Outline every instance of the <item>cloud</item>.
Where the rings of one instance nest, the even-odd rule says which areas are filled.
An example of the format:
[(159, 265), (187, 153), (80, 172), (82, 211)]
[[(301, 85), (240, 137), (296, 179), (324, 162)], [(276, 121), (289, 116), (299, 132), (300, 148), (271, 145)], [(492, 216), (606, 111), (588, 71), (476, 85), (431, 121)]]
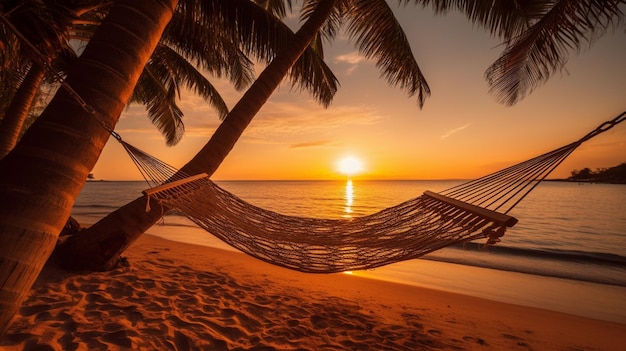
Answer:
[[(328, 109), (321, 108), (313, 99), (299, 99), (293, 102), (287, 101), (268, 101), (246, 129), (242, 136), (241, 142), (252, 144), (290, 144), (290, 148), (312, 147), (331, 144), (332, 133), (350, 128), (380, 123), (384, 117), (375, 110), (365, 106), (334, 106)], [(197, 138), (208, 140), (221, 122), (212, 111), (206, 111), (206, 107), (189, 105), (182, 120), (185, 126), (185, 133), (182, 139)], [(146, 116), (145, 109), (142, 113), (137, 110), (123, 113), (126, 117), (116, 130), (122, 135), (147, 135), (156, 140), (162, 140), (162, 137)], [(301, 139), (321, 138), (316, 141), (306, 142)]]
[(330, 144), (330, 140), (321, 140), (319, 141), (315, 141), (298, 143), (290, 145), (289, 148), (304, 148), (322, 146)]
[(148, 113), (145, 106), (141, 104), (136, 103), (132, 103), (134, 104), (127, 105), (127, 107), (123, 110), (121, 115), (120, 116), (120, 120), (131, 118), (147, 118)]
[(361, 55), (357, 52), (355, 51), (350, 53), (341, 55), (335, 57), (335, 62), (342, 63), (346, 63), (350, 64), (355, 65), (368, 60), (363, 56)]
[(358, 52), (354, 51), (349, 53), (337, 56), (334, 58), (335, 63), (344, 63), (350, 65), (346, 72), (349, 75), (353, 73), (359, 66), (363, 62), (367, 62), (368, 60), (367, 58), (361, 55)]
[(279, 138), (283, 140), (295, 138), (299, 138), (303, 135), (324, 135), (343, 128), (377, 124), (384, 118), (374, 110), (361, 106), (334, 106), (328, 109), (320, 108), (312, 99), (307, 101), (285, 102), (268, 101), (259, 114), (248, 127), (244, 134), (247, 142), (261, 142), (266, 143)]
[(182, 111), (186, 114), (186, 112), (191, 113), (203, 114), (216, 116), (217, 114), (215, 107), (201, 97), (193, 93), (189, 92), (185, 92), (177, 102), (177, 104)]
[(448, 131), (448, 132), (445, 133), (440, 137), (441, 139), (442, 140), (447, 138), (453, 134), (454, 134), (469, 127), (472, 124), (470, 123), (467, 124), (462, 126)]

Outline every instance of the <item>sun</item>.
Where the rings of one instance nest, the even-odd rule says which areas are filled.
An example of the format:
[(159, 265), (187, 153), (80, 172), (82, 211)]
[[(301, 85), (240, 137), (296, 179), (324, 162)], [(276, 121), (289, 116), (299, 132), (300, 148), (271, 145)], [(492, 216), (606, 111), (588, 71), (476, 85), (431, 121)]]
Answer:
[(338, 171), (342, 174), (348, 176), (353, 176), (358, 174), (363, 171), (363, 163), (357, 158), (350, 156), (342, 158), (338, 162)]

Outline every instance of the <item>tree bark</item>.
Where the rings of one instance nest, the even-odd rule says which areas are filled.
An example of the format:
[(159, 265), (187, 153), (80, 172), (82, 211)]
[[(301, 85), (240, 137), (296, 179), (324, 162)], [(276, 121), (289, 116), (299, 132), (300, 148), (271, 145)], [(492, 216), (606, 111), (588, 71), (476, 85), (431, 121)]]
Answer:
[[(181, 170), (187, 174), (194, 175), (202, 172), (212, 175), (226, 157), (256, 114), (279, 85), (290, 69), (306, 49), (333, 10), (337, 0), (321, 0), (315, 11), (296, 33), (294, 40), (278, 54), (259, 76), (225, 118), (206, 145)], [(140, 197), (117, 210), (78, 234), (70, 237), (57, 250), (55, 256), (64, 267), (71, 269), (109, 270), (116, 265), (122, 253), (160, 218), (163, 212), (159, 205), (152, 203), (150, 212), (145, 211), (145, 197)]]
[(39, 89), (45, 75), (44, 67), (40, 64), (34, 63), (30, 68), (27, 74), (15, 94), (13, 99), (9, 105), (3, 118), (0, 122), (0, 160), (6, 156), (13, 148), (17, 142), (24, 123), (32, 106), (33, 102), (39, 91)]
[(0, 336), (5, 332), (11, 320), (42, 268), (54, 247), (58, 236), (69, 216), (74, 202), (110, 135), (102, 125), (114, 126), (131, 94), (135, 84), (172, 15), (177, 0), (144, 1), (120, 0), (115, 3), (108, 16), (96, 32), (80, 58), (68, 73), (66, 84), (79, 94), (86, 104), (92, 107), (100, 121), (84, 109), (65, 88), (61, 88), (41, 115), (16, 146), (0, 163), (0, 264)]

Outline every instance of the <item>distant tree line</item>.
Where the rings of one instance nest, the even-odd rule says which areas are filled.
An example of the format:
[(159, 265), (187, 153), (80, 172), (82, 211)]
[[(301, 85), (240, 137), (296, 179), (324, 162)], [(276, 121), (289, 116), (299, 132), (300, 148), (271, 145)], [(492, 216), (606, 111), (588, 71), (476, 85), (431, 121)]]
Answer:
[(575, 170), (571, 172), (571, 176), (567, 179), (571, 181), (584, 182), (610, 183), (617, 184), (626, 184), (626, 162), (610, 168), (599, 168), (593, 171), (589, 168), (584, 168), (580, 170)]

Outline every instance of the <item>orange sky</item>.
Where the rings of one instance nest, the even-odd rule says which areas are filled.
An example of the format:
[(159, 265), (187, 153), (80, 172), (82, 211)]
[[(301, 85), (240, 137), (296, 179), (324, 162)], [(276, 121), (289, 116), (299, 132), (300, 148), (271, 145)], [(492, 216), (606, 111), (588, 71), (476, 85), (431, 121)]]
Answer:
[[(359, 177), (365, 179), (425, 179), (474, 178), (497, 170), (576, 140), (603, 122), (626, 110), (626, 44), (626, 33), (607, 34), (590, 49), (572, 57), (565, 70), (513, 107), (501, 106), (489, 92), (484, 77), (485, 69), (500, 55), (499, 43), (482, 30), (473, 27), (461, 15), (434, 16), (431, 11), (409, 6), (398, 12), (398, 17), (409, 38), (417, 60), (431, 87), (432, 94), (421, 111), (415, 100), (381, 79), (373, 63), (366, 60), (344, 39), (339, 39), (325, 49), (326, 60), (340, 80), (341, 87), (330, 107), (324, 110), (306, 94), (291, 90), (289, 85), (281, 87), (255, 118), (213, 179), (336, 179), (345, 177), (336, 169), (339, 159), (348, 155), (361, 159), (365, 170)], [(159, 133), (150, 123), (142, 106), (131, 106), (122, 116), (116, 130), (128, 142), (179, 168), (208, 140), (219, 122), (214, 111), (197, 97), (187, 93), (179, 103), (185, 114), (186, 135), (177, 146), (168, 149)], [(552, 177), (567, 177), (573, 169), (610, 167), (626, 162), (626, 124), (620, 126), (586, 143), (558, 168)], [(115, 180), (140, 179), (140, 174), (115, 140), (111, 138), (93, 172), (97, 178)], [(229, 106), (233, 106), (241, 95), (223, 82), (216, 81)]]

